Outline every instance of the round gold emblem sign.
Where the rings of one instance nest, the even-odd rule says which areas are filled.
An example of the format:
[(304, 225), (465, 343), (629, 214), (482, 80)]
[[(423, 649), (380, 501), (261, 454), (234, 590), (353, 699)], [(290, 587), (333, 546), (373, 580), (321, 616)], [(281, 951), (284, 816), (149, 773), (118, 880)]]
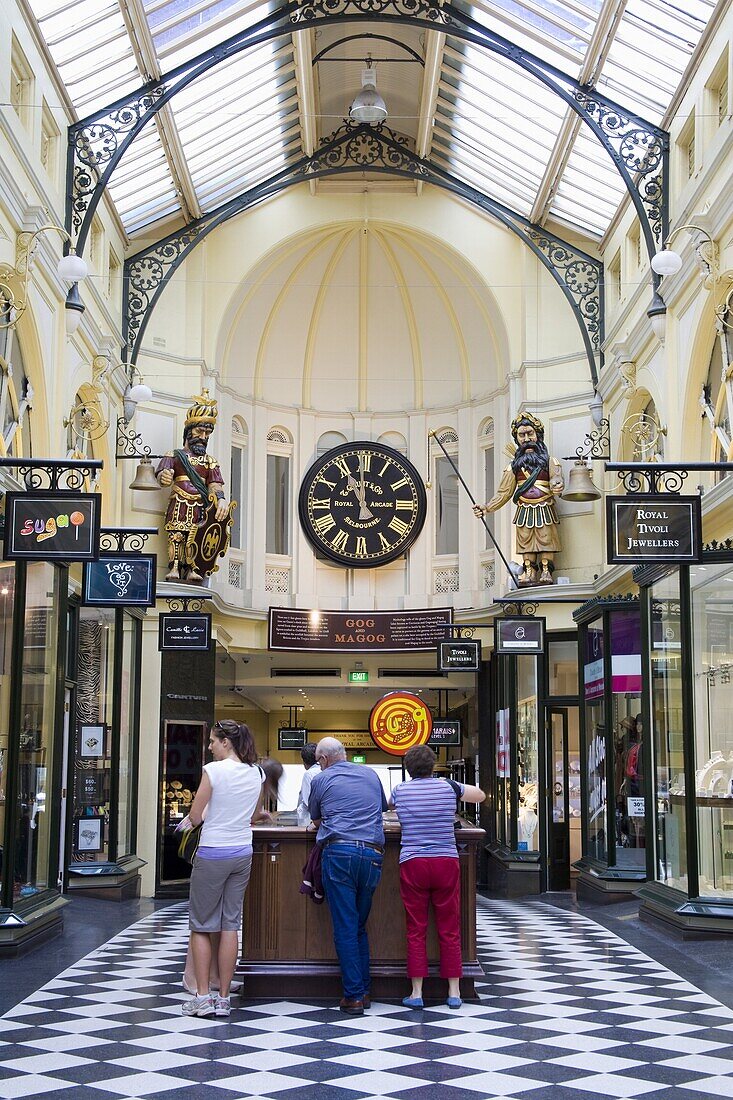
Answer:
[(392, 692), (380, 699), (370, 713), (369, 729), (372, 739), (379, 748), (391, 755), (402, 756), (412, 747), (426, 743), (429, 739), (432, 729), (432, 716), (426, 704), (416, 695), (406, 692)]

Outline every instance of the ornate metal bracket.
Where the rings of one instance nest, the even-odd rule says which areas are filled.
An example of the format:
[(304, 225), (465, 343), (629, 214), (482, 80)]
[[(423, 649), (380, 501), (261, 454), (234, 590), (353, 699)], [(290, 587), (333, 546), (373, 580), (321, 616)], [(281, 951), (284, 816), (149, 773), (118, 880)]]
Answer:
[(627, 493), (664, 493), (679, 494), (690, 472), (697, 471), (721, 471), (728, 474), (733, 473), (733, 462), (693, 462), (680, 466), (673, 463), (653, 462), (636, 462), (620, 463), (606, 462), (605, 470), (618, 473), (619, 479)]
[(23, 480), (27, 491), (79, 492), (84, 490), (86, 484), (94, 479), (96, 472), (102, 469), (104, 464), (102, 460), (72, 459), (59, 460), (43, 459), (22, 459), (4, 457), (0, 459), (0, 467), (17, 469), (19, 478)]
[(168, 596), (164, 597), (167, 604), (171, 612), (200, 612), (204, 610), (206, 605), (206, 600), (211, 599), (212, 595), (197, 595), (195, 596)]
[(596, 355), (600, 360), (603, 335), (603, 268), (600, 262), (426, 160), (417, 156), (409, 147), (406, 139), (384, 126), (359, 125), (346, 120), (310, 157), (303, 157), (282, 172), (130, 258), (124, 264), (123, 330), (127, 344), (129, 361), (136, 361), (147, 324), (163, 288), (192, 249), (212, 230), (234, 216), (286, 188), (310, 179), (365, 171), (420, 179), (453, 193), (500, 222), (523, 241), (552, 275), (573, 310), (582, 335), (593, 383), (597, 380)]
[(610, 420), (603, 418), (596, 429), (586, 434), (583, 443), (578, 446), (573, 456), (563, 456), (566, 461), (571, 461), (575, 460), (586, 461), (594, 459), (599, 460), (610, 460)]
[(502, 616), (509, 617), (534, 616), (538, 610), (539, 604), (535, 602), (511, 600), (512, 601), (502, 601)]
[(668, 176), (669, 138), (667, 132), (628, 111), (590, 87), (584, 86), (553, 66), (478, 23), (449, 3), (441, 5), (431, 0), (312, 0), (302, 4), (288, 3), (220, 45), (187, 62), (160, 79), (152, 82), (69, 127), (67, 229), (76, 233), (79, 255), (83, 250), (96, 207), (119, 162), (144, 127), (165, 104), (208, 70), (249, 48), (320, 23), (327, 24), (392, 21), (448, 34), (498, 55), (515, 64), (559, 96), (593, 132), (620, 173), (637, 212), (650, 259), (666, 235), (668, 216)]
[(140, 553), (145, 547), (150, 537), (158, 534), (158, 528), (101, 528), (99, 548), (101, 553)]
[(163, 457), (151, 453), (150, 447), (145, 444), (140, 434), (134, 431), (124, 416), (118, 416), (116, 424), (116, 440), (115, 463), (126, 459), (146, 460)]

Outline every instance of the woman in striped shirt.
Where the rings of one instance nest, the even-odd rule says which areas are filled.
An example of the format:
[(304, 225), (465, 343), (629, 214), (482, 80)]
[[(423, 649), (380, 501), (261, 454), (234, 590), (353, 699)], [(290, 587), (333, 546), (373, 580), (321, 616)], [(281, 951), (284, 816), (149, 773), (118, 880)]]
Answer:
[(407, 956), (407, 972), (412, 984), (412, 993), (401, 1002), (409, 1008), (423, 1008), (422, 990), (423, 980), (429, 974), (426, 944), (429, 908), (432, 902), (440, 948), (440, 976), (448, 980), (448, 1007), (457, 1009), (461, 1006), (460, 873), (454, 826), (457, 796), (463, 802), (479, 803), (485, 800), (485, 793), (476, 786), (457, 784), (432, 776), (437, 758), (430, 746), (422, 745), (410, 749), (404, 756), (404, 766), (412, 780), (400, 784), (393, 790), (391, 800), (401, 825), (400, 890), (406, 914)]

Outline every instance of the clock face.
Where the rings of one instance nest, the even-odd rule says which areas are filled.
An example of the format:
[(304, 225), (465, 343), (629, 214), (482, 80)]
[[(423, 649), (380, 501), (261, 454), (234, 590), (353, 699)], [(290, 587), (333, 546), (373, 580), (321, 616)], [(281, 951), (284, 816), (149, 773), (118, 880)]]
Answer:
[(335, 447), (317, 459), (303, 479), (299, 499), (299, 514), (304, 533), (319, 553), (334, 562), (351, 567), (372, 567), (390, 562), (403, 555), (419, 535), (426, 516), (426, 496), (422, 479), (412, 464), (399, 452), (379, 443), (357, 442)]

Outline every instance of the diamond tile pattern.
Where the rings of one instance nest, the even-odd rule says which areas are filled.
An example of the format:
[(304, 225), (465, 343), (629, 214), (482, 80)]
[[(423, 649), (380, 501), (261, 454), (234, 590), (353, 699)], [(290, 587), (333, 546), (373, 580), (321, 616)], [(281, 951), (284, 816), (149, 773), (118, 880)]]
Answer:
[(61, 1100), (167, 1097), (171, 1100), (391, 1100), (592, 1100), (649, 1096), (656, 1100), (688, 1100), (733, 1096), (733, 1012), (587, 918), (543, 904), (478, 900), (479, 953), (486, 975), (480, 986), (481, 1001), (454, 1012), (441, 1003), (418, 1012), (379, 1002), (362, 1018), (343, 1017), (334, 1006), (288, 1001), (239, 1003), (228, 1020), (182, 1017), (180, 978), (188, 931), (185, 903), (171, 905), (136, 923), (13, 1008), (0, 1022), (0, 1098), (52, 1096)]

